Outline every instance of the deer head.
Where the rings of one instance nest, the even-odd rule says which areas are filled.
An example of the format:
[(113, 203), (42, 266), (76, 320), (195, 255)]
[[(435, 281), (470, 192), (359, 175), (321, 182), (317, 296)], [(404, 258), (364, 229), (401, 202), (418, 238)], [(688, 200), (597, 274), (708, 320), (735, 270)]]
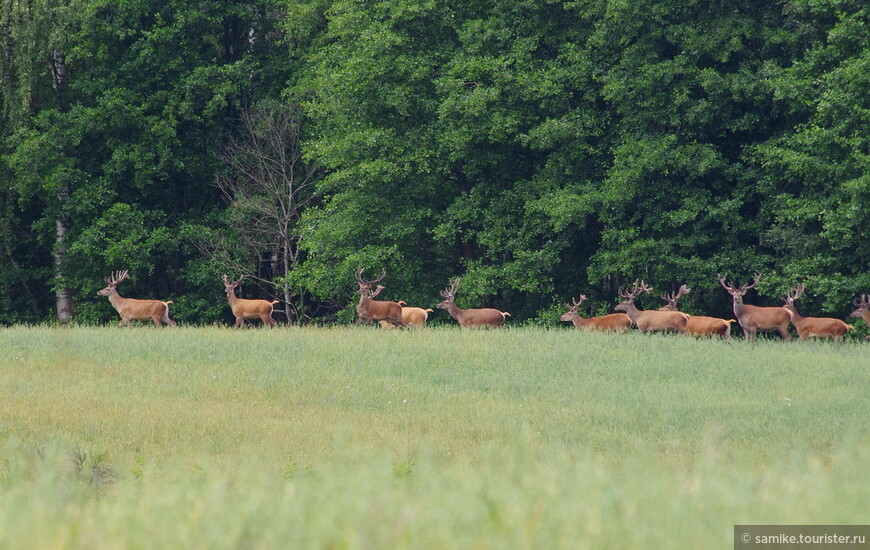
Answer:
[(444, 300), (435, 306), (442, 309), (447, 309), (450, 305), (454, 303), (455, 294), (458, 288), (459, 283), (461, 278), (456, 277), (450, 284), (447, 289), (440, 291), (440, 294)]
[(683, 283), (676, 292), (669, 293), (662, 293), (661, 298), (668, 304), (658, 309), (661, 311), (677, 311), (677, 301), (683, 296), (689, 293), (692, 290)]
[(581, 294), (579, 301), (572, 298), (572, 304), (565, 304), (565, 306), (569, 311), (560, 316), (560, 321), (572, 321), (574, 317), (578, 315), (578, 309), (581, 304), (587, 300), (586, 296)]
[(718, 277), (721, 286), (731, 295), (735, 302), (742, 303), (742, 298), (746, 293), (746, 291), (756, 286), (760, 280), (761, 276), (762, 275), (755, 273), (753, 283), (747, 285), (743, 285), (737, 288), (725, 282), (725, 276)]
[(800, 298), (803, 293), (805, 288), (803, 284), (798, 284), (795, 288), (788, 291), (787, 296), (782, 298), (782, 299), (786, 307), (790, 306), (794, 308), (793, 302)]
[(104, 289), (100, 290), (97, 294), (101, 296), (108, 296), (115, 291), (117, 285), (128, 277), (128, 270), (124, 270), (120, 271), (112, 272), (111, 276), (105, 279), (107, 285)]
[(358, 292), (362, 293), (371, 289), (373, 285), (379, 282), (385, 278), (386, 272), (384, 268), (380, 276), (372, 280), (367, 281), (361, 278), (365, 269), (361, 268), (357, 270), (355, 277), (356, 281), (359, 285)]
[(237, 288), (244, 278), (244, 275), (241, 275), (239, 279), (235, 281), (231, 282), (226, 274), (222, 275), (222, 281), (225, 287), (225, 293), (229, 295), (234, 294), (234, 290)]
[(857, 309), (851, 313), (850, 316), (855, 317), (861, 317), (865, 315), (870, 309), (870, 295), (862, 294), (860, 300), (855, 300), (852, 305)]

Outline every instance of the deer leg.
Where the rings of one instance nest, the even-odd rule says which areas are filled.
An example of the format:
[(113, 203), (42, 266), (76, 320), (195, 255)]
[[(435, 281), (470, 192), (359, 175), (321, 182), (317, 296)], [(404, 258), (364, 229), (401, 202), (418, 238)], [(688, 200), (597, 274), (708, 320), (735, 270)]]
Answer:
[(236, 317), (235, 328), (242, 328), (244, 324), (244, 318), (242, 317)]
[(787, 341), (792, 341), (792, 338), (788, 330), (787, 326), (785, 327), (780, 326), (778, 329), (779, 334)]
[(261, 313), (260, 318), (264, 327), (266, 327), (271, 328), (272, 322), (273, 322), (270, 316), (266, 314), (262, 314)]

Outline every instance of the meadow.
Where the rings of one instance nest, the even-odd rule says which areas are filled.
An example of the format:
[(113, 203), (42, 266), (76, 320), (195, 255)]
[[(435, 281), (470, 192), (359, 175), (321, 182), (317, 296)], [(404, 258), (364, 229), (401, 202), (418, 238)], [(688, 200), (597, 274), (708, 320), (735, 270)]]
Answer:
[(393, 332), (361, 327), (233, 329), (222, 327), (162, 329), (140, 326), (127, 329), (112, 327), (11, 327), (0, 331), (0, 548), (301, 548), (334, 549), (431, 548), (732, 548), (733, 524), (862, 524), (870, 507), (870, 358), (864, 343), (699, 340), (677, 336), (589, 334), (570, 329), (511, 328), (489, 331), (446, 327)]

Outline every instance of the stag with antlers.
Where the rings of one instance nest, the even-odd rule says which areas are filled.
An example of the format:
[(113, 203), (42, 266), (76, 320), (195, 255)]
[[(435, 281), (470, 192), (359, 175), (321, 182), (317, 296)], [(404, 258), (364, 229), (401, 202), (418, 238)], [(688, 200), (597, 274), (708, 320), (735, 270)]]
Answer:
[(652, 287), (645, 285), (643, 281), (635, 280), (631, 292), (624, 288), (618, 289), (618, 294), (624, 301), (615, 306), (615, 310), (624, 312), (630, 317), (633, 324), (642, 332), (661, 332), (674, 330), (682, 334), (686, 334), (686, 326), (689, 318), (687, 314), (676, 311), (639, 310), (633, 302), (640, 294), (651, 291)]
[(733, 300), (733, 311), (744, 333), (744, 338), (754, 340), (758, 330), (766, 331), (777, 330), (784, 340), (789, 341), (793, 340), (787, 328), (791, 322), (792, 312), (782, 307), (763, 307), (743, 304), (743, 297), (749, 289), (754, 288), (760, 280), (761, 274), (755, 274), (753, 283), (736, 287), (726, 282), (723, 276), (718, 277), (720, 284), (731, 296)]
[(459, 286), (460, 278), (455, 278), (447, 289), (440, 291), (443, 300), (437, 304), (437, 308), (446, 309), (455, 320), (463, 327), (501, 327), (510, 313), (491, 308), (461, 309), (454, 303), (455, 294)]
[(239, 328), (243, 327), (246, 319), (261, 319), (264, 326), (271, 327), (277, 323), (272, 317), (273, 309), (278, 300), (269, 301), (258, 299), (243, 299), (236, 297), (235, 290), (240, 284), (244, 278), (243, 274), (237, 281), (230, 281), (226, 273), (222, 278), (229, 305), (235, 318), (235, 328)]
[[(852, 303), (856, 309), (849, 316), (854, 317), (863, 318), (864, 322), (870, 327), (870, 295), (862, 294), (860, 300), (856, 300)], [(866, 341), (870, 342), (870, 335), (865, 337)]]
[(836, 342), (841, 341), (844, 335), (850, 330), (855, 328), (838, 319), (832, 318), (804, 317), (798, 313), (793, 302), (801, 297), (805, 289), (804, 284), (798, 284), (795, 288), (788, 291), (787, 296), (783, 298), (784, 306), (791, 314), (791, 321), (797, 330), (801, 341), (810, 338), (830, 338)]
[[(688, 334), (698, 336), (721, 336), (727, 339), (731, 339), (730, 325), (737, 321), (734, 319), (724, 319), (706, 316), (701, 316), (691, 315), (688, 320), (686, 330)], [(659, 308), (659, 311), (678, 311), (677, 305), (677, 301), (692, 290), (683, 283), (676, 292), (669, 293), (662, 293), (661, 298), (668, 304)]]
[(572, 299), (573, 304), (564, 304), (568, 311), (559, 317), (560, 321), (572, 322), (577, 329), (592, 331), (609, 331), (626, 332), (630, 327), (632, 323), (631, 319), (624, 313), (617, 313), (588, 318), (583, 318), (578, 311), (580, 305), (588, 299), (585, 295), (580, 295), (580, 300)]
[(358, 317), (356, 323), (370, 323), (384, 320), (394, 326), (408, 327), (403, 317), (402, 307), (397, 302), (389, 301), (379, 301), (371, 299), (383, 292), (385, 286), (379, 285), (372, 291), (372, 286), (384, 279), (386, 273), (385, 268), (379, 277), (369, 281), (362, 279), (364, 268), (356, 271), (356, 279), (360, 300), (356, 307)]
[(169, 318), (169, 305), (172, 301), (146, 300), (124, 298), (116, 290), (117, 285), (128, 277), (128, 270), (115, 271), (106, 280), (107, 286), (98, 292), (97, 295), (106, 296), (121, 317), (120, 327), (125, 324), (129, 327), (132, 320), (152, 320), (157, 327), (162, 327), (161, 322), (175, 327), (177, 323)]

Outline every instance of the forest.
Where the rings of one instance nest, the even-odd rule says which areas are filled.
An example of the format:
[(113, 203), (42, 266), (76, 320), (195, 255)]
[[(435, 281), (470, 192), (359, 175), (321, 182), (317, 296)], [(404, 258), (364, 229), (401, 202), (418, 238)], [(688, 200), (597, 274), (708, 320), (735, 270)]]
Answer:
[(590, 313), (612, 312), (618, 289), (639, 278), (654, 288), (642, 307), (660, 307), (658, 294), (686, 284), (694, 289), (681, 303), (687, 311), (727, 317), (732, 301), (716, 279), (721, 275), (741, 285), (763, 275), (749, 301), (774, 306), (791, 286), (805, 284), (801, 312), (847, 318), (853, 299), (870, 292), (870, 5), (860, 0), (784, 0), (765, 2), (685, 0), (1, 0), (0, 28), (0, 324), (117, 322), (110, 303), (97, 293), (114, 270), (130, 270), (119, 290), (124, 296), (172, 300), (173, 319), (188, 324), (232, 323), (221, 278), (244, 278), (239, 296), (277, 300), (274, 317), (285, 324), (347, 322), (355, 318), (356, 272), (385, 273), (383, 298), (431, 308), (453, 277), (463, 277), (456, 303), (509, 310), (512, 323), (556, 324), (565, 303), (585, 293)]

